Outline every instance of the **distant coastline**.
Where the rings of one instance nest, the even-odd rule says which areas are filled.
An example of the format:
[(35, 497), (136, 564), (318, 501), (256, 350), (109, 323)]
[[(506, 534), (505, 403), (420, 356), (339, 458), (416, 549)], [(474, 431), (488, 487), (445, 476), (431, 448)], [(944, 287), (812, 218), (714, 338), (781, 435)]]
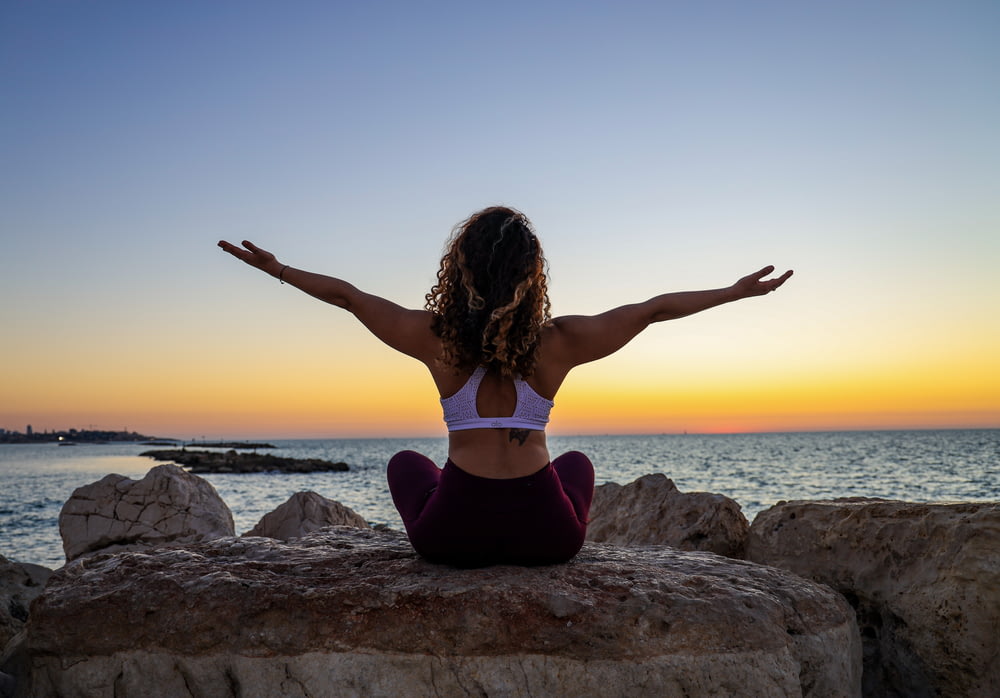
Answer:
[(177, 442), (177, 439), (147, 436), (133, 431), (89, 430), (67, 429), (69, 430), (39, 432), (31, 431), (29, 426), (29, 431), (25, 432), (11, 431), (4, 430), (0, 431), (0, 443), (95, 443), (156, 441), (161, 442)]
[(249, 450), (277, 448), (273, 444), (260, 441), (186, 441), (171, 437), (148, 436), (134, 431), (123, 430), (119, 431), (86, 429), (82, 430), (74, 429), (38, 432), (33, 431), (29, 428), (25, 433), (0, 429), (0, 444), (24, 444), (57, 443), (64, 445), (82, 444), (137, 443), (154, 446), (196, 446), (204, 448), (220, 448)]

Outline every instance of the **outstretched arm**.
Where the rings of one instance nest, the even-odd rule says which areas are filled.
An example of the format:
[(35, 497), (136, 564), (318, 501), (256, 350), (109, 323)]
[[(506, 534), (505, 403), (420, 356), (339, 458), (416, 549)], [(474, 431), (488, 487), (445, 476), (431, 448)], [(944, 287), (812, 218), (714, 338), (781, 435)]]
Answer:
[(710, 290), (668, 293), (657, 296), (644, 302), (619, 307), (595, 316), (567, 316), (555, 319), (550, 347), (553, 356), (564, 365), (567, 371), (574, 366), (608, 356), (621, 348), (652, 323), (684, 317), (728, 302), (767, 294), (779, 288), (792, 274), (791, 269), (773, 280), (763, 278), (775, 271), (773, 266), (768, 266), (742, 278), (729, 287)]
[(274, 254), (260, 248), (248, 241), (242, 241), (242, 248), (225, 241), (219, 241), (219, 247), (249, 265), (265, 272), (287, 284), (291, 285), (318, 299), (344, 309), (355, 315), (374, 335), (391, 347), (425, 362), (432, 361), (437, 355), (436, 339), (430, 328), (431, 314), (422, 310), (410, 310), (378, 296), (364, 292), (344, 280), (291, 267), (278, 261)]
[(348, 310), (352, 296), (359, 291), (343, 280), (297, 269), (278, 261), (275, 255), (247, 241), (242, 242), (242, 248), (225, 241), (218, 242), (220, 248), (249, 265), (265, 272), (319, 299)]
[(725, 303), (751, 297), (765, 295), (777, 289), (793, 274), (792, 270), (787, 271), (779, 277), (765, 280), (764, 277), (774, 272), (774, 267), (770, 265), (740, 279), (730, 287), (715, 290), (671, 293), (658, 296), (641, 305), (648, 311), (652, 311), (649, 323), (680, 318)]

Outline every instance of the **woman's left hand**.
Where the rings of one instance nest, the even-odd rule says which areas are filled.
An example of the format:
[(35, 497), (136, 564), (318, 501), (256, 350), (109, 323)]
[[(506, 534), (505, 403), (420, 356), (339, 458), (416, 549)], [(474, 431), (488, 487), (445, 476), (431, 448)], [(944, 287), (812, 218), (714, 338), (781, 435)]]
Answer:
[(223, 240), (218, 242), (219, 247), (247, 264), (263, 271), (273, 276), (277, 275), (284, 265), (277, 261), (275, 255), (261, 248), (246, 240), (242, 241), (243, 249)]

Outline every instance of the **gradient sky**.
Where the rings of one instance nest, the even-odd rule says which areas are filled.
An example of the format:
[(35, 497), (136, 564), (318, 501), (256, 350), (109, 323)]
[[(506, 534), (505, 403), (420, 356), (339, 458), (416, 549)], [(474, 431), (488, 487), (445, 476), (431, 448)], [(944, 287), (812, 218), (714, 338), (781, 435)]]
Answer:
[(550, 431), (556, 434), (1000, 426), (1000, 4), (993, 2), (611, 2), (38, 2), (0, 2), (0, 333), (0, 429), (124, 428), (180, 438), (400, 436), (444, 434), (433, 384), (423, 366), (380, 345), (353, 318), (243, 265), (214, 247), (217, 239), (251, 239), (292, 265), (332, 274), (408, 306), (421, 307), (452, 226), (483, 205), (512, 204), (532, 218), (549, 259), (554, 313), (592, 313), (666, 291), (723, 286), (768, 263), (797, 273), (778, 293), (652, 327), (616, 356), (575, 370), (558, 396)]

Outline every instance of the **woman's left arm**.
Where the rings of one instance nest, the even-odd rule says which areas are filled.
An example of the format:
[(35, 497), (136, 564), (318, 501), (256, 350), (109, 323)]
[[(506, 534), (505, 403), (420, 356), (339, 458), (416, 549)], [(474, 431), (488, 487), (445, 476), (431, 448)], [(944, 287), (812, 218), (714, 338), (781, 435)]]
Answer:
[(276, 256), (246, 240), (242, 242), (242, 248), (225, 241), (221, 241), (217, 244), (225, 251), (248, 264), (318, 299), (344, 309), (355, 315), (370, 332), (392, 348), (427, 363), (436, 359), (439, 349), (436, 338), (431, 329), (431, 315), (427, 311), (407, 309), (386, 299), (360, 290), (348, 282), (338, 278), (315, 273), (292, 267), (277, 260)]
[(249, 265), (277, 278), (283, 283), (291, 285), (325, 302), (347, 309), (352, 295), (358, 290), (347, 282), (340, 279), (293, 268), (289, 265), (280, 263), (273, 253), (258, 247), (249, 241), (242, 241), (242, 248), (225, 241), (220, 241), (217, 246)]

